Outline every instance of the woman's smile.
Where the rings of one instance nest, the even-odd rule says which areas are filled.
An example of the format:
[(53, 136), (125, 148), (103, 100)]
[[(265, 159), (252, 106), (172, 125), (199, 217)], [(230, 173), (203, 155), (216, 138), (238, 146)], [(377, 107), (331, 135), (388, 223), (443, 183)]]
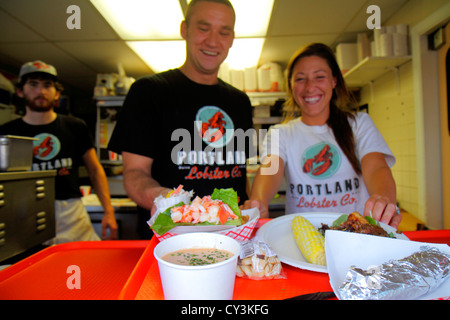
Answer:
[(306, 103), (309, 104), (314, 104), (318, 102), (322, 97), (322, 95), (313, 95), (315, 96), (311, 96), (305, 97), (303, 98)]

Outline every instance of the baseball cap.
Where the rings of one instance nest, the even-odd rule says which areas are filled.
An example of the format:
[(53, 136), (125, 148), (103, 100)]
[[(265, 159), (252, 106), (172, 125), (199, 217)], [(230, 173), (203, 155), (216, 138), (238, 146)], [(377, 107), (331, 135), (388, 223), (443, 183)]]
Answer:
[(56, 79), (57, 75), (57, 72), (54, 66), (51, 65), (39, 60), (34, 61), (28, 62), (23, 64), (20, 70), (19, 77), (19, 81), (22, 81), (22, 77), (25, 75), (32, 73), (38, 72), (47, 73), (55, 77)]

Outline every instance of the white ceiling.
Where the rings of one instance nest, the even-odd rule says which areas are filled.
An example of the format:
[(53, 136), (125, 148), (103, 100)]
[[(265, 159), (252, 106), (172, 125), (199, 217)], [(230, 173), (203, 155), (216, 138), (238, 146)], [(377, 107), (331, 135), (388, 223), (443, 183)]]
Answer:
[[(88, 0), (0, 0), (0, 69), (16, 73), (23, 62), (39, 59), (52, 64), (57, 68), (61, 80), (66, 83), (92, 92), (98, 73), (110, 73), (117, 72), (117, 63), (121, 62), (128, 76), (138, 78), (153, 72), (118, 36)], [(368, 6), (374, 4), (380, 7), (382, 24), (409, 0), (275, 0), (267, 37), (260, 60), (260, 64), (271, 61), (280, 62), (284, 67), (290, 56), (300, 47), (311, 42), (322, 42), (334, 48), (338, 42), (355, 42), (356, 33), (368, 31), (365, 23), (370, 15), (365, 12)], [(69, 30), (66, 26), (66, 21), (71, 14), (66, 13), (67, 7), (74, 4), (81, 8), (81, 29)]]

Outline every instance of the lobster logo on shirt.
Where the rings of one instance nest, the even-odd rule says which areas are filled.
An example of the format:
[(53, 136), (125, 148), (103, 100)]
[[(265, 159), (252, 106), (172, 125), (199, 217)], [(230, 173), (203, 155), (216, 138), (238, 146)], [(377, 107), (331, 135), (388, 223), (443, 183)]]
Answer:
[(336, 147), (332, 145), (322, 142), (308, 148), (305, 151), (302, 158), (302, 171), (312, 177), (319, 179), (324, 179), (332, 176), (337, 170), (340, 167), (341, 157), (340, 153)]
[(53, 158), (60, 152), (61, 146), (59, 139), (55, 136), (51, 134), (46, 133), (42, 133), (34, 137), (39, 140), (34, 141), (33, 148), (33, 156), (40, 160), (48, 160)]
[[(203, 122), (202, 124), (202, 128), (201, 137), (204, 138), (208, 139), (210, 142), (214, 142), (222, 138), (225, 134), (225, 129), (226, 121), (223, 120), (224, 116), (222, 112), (221, 111), (217, 111), (208, 121), (209, 122)], [(217, 129), (212, 134), (208, 135), (207, 134), (210, 129)]]
[(198, 132), (203, 141), (214, 148), (220, 148), (228, 144), (233, 137), (234, 133), (234, 123), (227, 113), (223, 110), (215, 106), (206, 106), (198, 110), (196, 117), (196, 124)]

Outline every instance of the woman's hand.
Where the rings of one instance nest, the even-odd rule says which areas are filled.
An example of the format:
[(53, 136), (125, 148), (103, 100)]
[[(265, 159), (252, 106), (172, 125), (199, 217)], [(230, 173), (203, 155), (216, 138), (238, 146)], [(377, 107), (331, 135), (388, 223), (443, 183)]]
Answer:
[(367, 201), (365, 205), (364, 214), (366, 216), (370, 216), (374, 219), (389, 225), (397, 229), (402, 219), (402, 216), (396, 204), (390, 202), (388, 198), (380, 195), (375, 194), (370, 197)]

